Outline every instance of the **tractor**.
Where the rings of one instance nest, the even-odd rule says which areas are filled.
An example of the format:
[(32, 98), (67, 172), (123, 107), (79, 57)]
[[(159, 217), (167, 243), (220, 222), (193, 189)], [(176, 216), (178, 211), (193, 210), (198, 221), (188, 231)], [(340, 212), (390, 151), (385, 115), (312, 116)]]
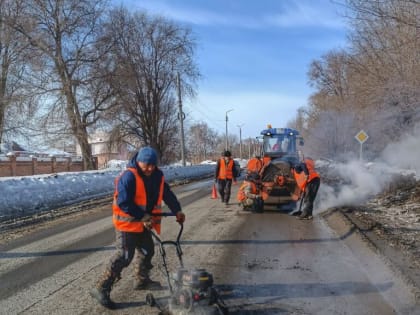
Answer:
[(299, 174), (295, 173), (294, 166), (303, 160), (303, 156), (298, 146), (304, 146), (304, 140), (297, 130), (289, 128), (273, 128), (269, 124), (266, 129), (262, 130), (259, 137), (256, 138), (260, 140), (261, 157), (263, 166), (259, 173), (260, 174), (259, 193), (264, 203), (260, 212), (264, 209), (273, 208), (280, 210), (292, 210), (296, 207), (296, 203), (302, 196), (301, 185), (306, 179), (303, 173)]

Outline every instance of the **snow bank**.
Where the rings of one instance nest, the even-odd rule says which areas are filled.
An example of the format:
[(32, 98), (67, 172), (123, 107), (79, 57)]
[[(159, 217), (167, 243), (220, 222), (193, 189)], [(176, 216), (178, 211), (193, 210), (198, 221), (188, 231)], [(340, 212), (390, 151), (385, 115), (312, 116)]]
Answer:
[[(0, 221), (22, 216), (30, 215), (39, 212), (68, 205), (73, 203), (106, 196), (112, 194), (114, 187), (114, 179), (122, 171), (119, 169), (108, 169), (97, 171), (75, 172), (42, 175), (15, 177), (6, 177), (0, 178)], [(164, 173), (166, 181), (170, 183), (209, 176), (213, 175), (214, 169), (214, 165), (195, 165), (197, 166), (179, 167), (167, 167), (161, 168)]]

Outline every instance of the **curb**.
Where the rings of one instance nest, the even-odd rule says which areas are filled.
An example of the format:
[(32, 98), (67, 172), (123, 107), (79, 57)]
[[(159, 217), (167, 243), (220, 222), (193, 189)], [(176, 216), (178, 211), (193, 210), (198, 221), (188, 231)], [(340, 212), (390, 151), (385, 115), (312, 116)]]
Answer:
[(375, 253), (379, 255), (381, 259), (391, 270), (398, 277), (407, 285), (412, 292), (416, 302), (420, 302), (420, 283), (418, 275), (415, 275), (409, 272), (410, 269), (406, 262), (404, 265), (403, 258), (407, 258), (407, 254), (387, 244), (378, 237), (374, 237), (373, 226), (363, 226), (362, 222), (356, 222), (340, 209), (332, 208), (320, 213), (319, 216), (324, 219), (328, 226), (340, 235), (340, 238), (345, 242), (350, 241), (350, 237), (356, 236), (360, 240), (370, 249)]

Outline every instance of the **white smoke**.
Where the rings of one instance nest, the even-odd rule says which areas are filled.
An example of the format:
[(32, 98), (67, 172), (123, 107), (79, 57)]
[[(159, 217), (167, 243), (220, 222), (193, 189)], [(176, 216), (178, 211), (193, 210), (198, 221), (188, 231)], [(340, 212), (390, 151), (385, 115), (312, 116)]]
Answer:
[[(356, 206), (361, 204), (382, 191), (395, 181), (405, 176), (411, 176), (418, 180), (420, 179), (420, 139), (420, 127), (415, 133), (406, 135), (398, 142), (389, 144), (385, 149), (378, 160), (373, 162), (352, 161), (346, 164), (340, 163), (329, 163), (329, 176), (333, 175), (340, 179), (333, 182), (339, 182), (339, 184), (329, 184), (322, 181), (322, 172), (321, 175), (321, 184), (317, 198), (315, 208), (319, 210), (325, 210), (333, 207), (344, 206)], [(322, 169), (325, 167), (325, 162), (317, 160), (316, 165)]]
[(420, 175), (420, 132), (416, 135), (408, 135), (404, 137), (403, 141), (395, 143), (389, 144), (385, 149), (382, 154), (382, 158), (387, 164), (392, 165), (401, 169), (410, 170), (415, 171), (417, 175), (417, 179), (419, 179)]

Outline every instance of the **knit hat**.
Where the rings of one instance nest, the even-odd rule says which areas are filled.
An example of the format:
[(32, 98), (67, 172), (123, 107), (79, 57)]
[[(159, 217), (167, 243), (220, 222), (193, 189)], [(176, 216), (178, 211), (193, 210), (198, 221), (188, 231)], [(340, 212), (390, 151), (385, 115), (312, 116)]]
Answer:
[(223, 156), (226, 157), (231, 157), (231, 152), (227, 150), (223, 152)]
[(136, 159), (137, 162), (142, 162), (147, 164), (156, 165), (157, 163), (157, 154), (155, 150), (151, 147), (144, 147), (138, 151)]

